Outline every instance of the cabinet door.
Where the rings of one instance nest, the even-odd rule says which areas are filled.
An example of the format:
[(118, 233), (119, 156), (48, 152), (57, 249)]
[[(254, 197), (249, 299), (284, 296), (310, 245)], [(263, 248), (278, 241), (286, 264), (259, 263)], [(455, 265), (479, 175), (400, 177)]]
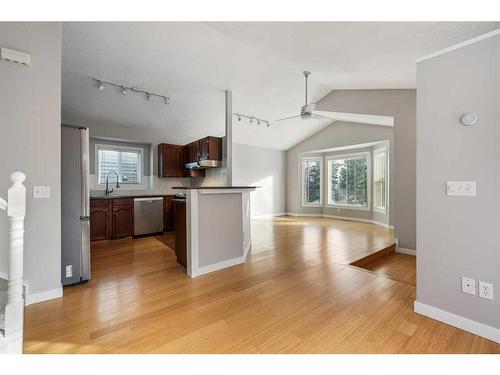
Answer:
[(209, 159), (209, 137), (207, 137), (200, 140), (199, 141), (199, 160), (205, 160)]
[(158, 150), (158, 155), (159, 177), (182, 177), (184, 172), (184, 159), (183, 150), (182, 146), (176, 145), (164, 144), (160, 144)]
[(113, 238), (121, 238), (131, 236), (133, 233), (133, 209), (129, 206), (120, 206), (112, 208), (112, 218)]
[(91, 207), (90, 214), (90, 237), (91, 241), (100, 240), (110, 239), (112, 234), (111, 231), (111, 210), (109, 206), (104, 207)]
[(176, 221), (175, 228), (176, 228), (175, 235), (175, 253), (177, 258), (177, 262), (183, 266), (187, 268), (187, 249), (186, 216), (186, 202), (176, 201), (174, 202), (175, 220)]
[(165, 156), (164, 157), (164, 173), (166, 177), (182, 177), (183, 171), (183, 162), (182, 147), (177, 145), (166, 145), (164, 152)]
[(164, 215), (164, 232), (166, 232), (173, 231), (175, 228), (174, 215), (174, 209), (172, 197), (164, 197), (163, 199)]

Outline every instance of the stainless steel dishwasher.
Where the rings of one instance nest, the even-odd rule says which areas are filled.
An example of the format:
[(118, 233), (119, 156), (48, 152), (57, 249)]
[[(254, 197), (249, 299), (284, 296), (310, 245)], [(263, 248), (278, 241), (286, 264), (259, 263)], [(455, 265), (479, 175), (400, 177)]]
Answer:
[(159, 233), (163, 232), (163, 197), (147, 197), (145, 198), (134, 198), (134, 236)]

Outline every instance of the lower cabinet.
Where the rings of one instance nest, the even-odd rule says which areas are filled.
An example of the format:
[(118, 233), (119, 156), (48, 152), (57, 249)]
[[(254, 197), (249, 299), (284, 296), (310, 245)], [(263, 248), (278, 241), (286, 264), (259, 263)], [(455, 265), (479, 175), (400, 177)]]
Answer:
[(186, 200), (174, 200), (174, 206), (175, 228), (175, 253), (177, 258), (177, 262), (183, 266), (187, 268), (187, 244), (186, 221)]
[(133, 202), (132, 198), (121, 198), (119, 199), (92, 199), (90, 204), (91, 208), (90, 229), (90, 237), (91, 241), (108, 239), (112, 239), (128, 237), (133, 235)]
[(175, 230), (174, 211), (173, 197), (164, 196), (163, 200), (163, 204), (164, 220), (163, 219), (164, 227), (164, 232), (169, 232)]
[(112, 215), (110, 201), (108, 200), (91, 200), (90, 215), (90, 238), (92, 241), (99, 240), (111, 239), (112, 235), (112, 222), (111, 217)]

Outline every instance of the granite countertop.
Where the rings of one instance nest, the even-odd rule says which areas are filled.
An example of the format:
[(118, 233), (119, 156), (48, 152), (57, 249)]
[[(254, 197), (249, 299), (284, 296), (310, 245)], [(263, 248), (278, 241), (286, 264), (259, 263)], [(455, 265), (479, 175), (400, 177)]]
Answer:
[(257, 186), (218, 186), (212, 187), (206, 186), (204, 187), (172, 187), (172, 189), (194, 190), (209, 189), (255, 189), (259, 187)]
[(111, 199), (130, 198), (138, 198), (159, 197), (174, 197), (177, 195), (173, 194), (142, 194), (138, 195), (126, 194), (117, 194), (115, 195), (111, 195), (107, 196), (101, 195), (96, 195), (90, 196), (90, 199)]

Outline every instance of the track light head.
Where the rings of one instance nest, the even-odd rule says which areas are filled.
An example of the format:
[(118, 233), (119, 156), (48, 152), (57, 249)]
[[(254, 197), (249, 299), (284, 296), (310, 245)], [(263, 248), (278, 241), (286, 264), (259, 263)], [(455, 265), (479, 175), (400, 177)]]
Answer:
[(104, 90), (104, 85), (102, 81), (98, 81), (98, 86), (99, 90), (102, 90), (100, 91)]
[(164, 103), (166, 104), (170, 104), (170, 98), (169, 97), (165, 97), (164, 99)]
[(254, 117), (251, 117), (249, 122), (252, 123), (254, 122)]
[(258, 118), (257, 121), (257, 125), (260, 125), (261, 122)]
[(149, 102), (150, 98), (150, 94), (148, 91), (146, 94), (146, 98)]
[(123, 86), (122, 86), (121, 90), (121, 94), (123, 95), (127, 95), (127, 88)]
[(237, 115), (239, 116), (237, 118), (240, 123), (242, 119), (241, 116)]

